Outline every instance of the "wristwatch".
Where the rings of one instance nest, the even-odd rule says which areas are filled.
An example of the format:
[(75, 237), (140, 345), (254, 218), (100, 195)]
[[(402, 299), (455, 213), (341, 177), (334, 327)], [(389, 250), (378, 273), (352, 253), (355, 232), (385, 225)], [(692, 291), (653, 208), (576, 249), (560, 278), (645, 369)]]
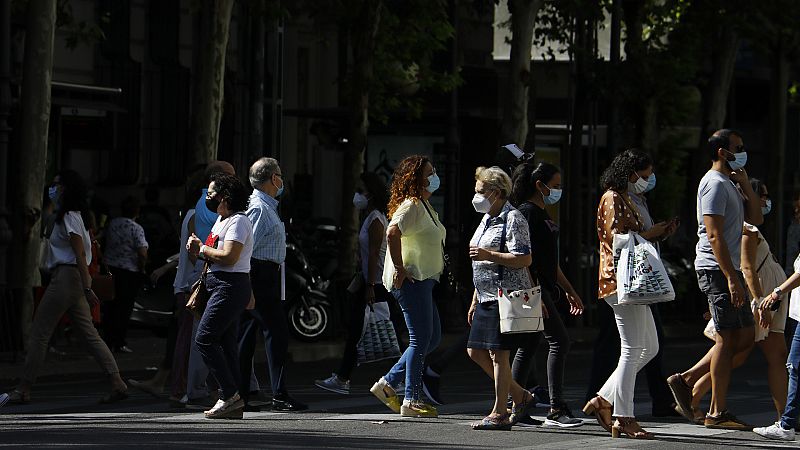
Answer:
[(780, 287), (776, 287), (773, 291), (776, 295), (780, 297), (781, 296), (783, 292), (781, 288)]
[(202, 258), (203, 259), (205, 259), (204, 251), (207, 246), (205, 245), (201, 245), (199, 249), (198, 256)]

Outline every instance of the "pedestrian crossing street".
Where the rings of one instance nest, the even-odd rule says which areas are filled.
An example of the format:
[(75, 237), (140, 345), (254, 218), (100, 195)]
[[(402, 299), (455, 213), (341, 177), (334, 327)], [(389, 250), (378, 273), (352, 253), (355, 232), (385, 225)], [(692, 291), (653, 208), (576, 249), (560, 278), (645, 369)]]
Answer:
[[(485, 399), (450, 403), (439, 408), (440, 415), (438, 419), (401, 418), (396, 414), (385, 412), (385, 408), (369, 395), (356, 394), (345, 396), (323, 394), (310, 390), (318, 396), (310, 411), (302, 413), (262, 412), (246, 412), (243, 420), (209, 421), (204, 419), (202, 411), (167, 411), (165, 403), (141, 393), (133, 393), (130, 399), (115, 406), (116, 411), (102, 412), (75, 412), (51, 413), (54, 405), (37, 403), (0, 409), (0, 429), (5, 431), (37, 429), (41, 430), (80, 426), (81, 424), (104, 425), (117, 429), (131, 427), (141, 433), (156, 426), (161, 434), (196, 424), (205, 427), (233, 427), (237, 429), (257, 429), (263, 426), (301, 426), (310, 430), (323, 426), (334, 429), (341, 425), (345, 429), (351, 424), (369, 424), (373, 426), (407, 424), (411, 427), (441, 424), (441, 433), (468, 432), (471, 423), (485, 413), (490, 403)], [(514, 433), (536, 433), (559, 434), (557, 442), (549, 442), (545, 448), (624, 448), (628, 447), (645, 448), (665, 441), (675, 444), (699, 444), (759, 448), (797, 448), (799, 444), (768, 441), (750, 433), (708, 429), (679, 421), (657, 421), (650, 417), (641, 417), (641, 423), (646, 429), (655, 433), (657, 439), (653, 441), (639, 441), (620, 439), (612, 440), (593, 418), (583, 418), (585, 424), (578, 428), (564, 429), (545, 427), (515, 427)], [(59, 410), (85, 410), (91, 399), (75, 396), (60, 400)], [(756, 424), (768, 424), (770, 414), (751, 414), (741, 418)], [(547, 409), (541, 408), (534, 412), (533, 417), (543, 421)], [(648, 410), (648, 406), (637, 404), (637, 409)], [(274, 425), (279, 422), (288, 425)]]

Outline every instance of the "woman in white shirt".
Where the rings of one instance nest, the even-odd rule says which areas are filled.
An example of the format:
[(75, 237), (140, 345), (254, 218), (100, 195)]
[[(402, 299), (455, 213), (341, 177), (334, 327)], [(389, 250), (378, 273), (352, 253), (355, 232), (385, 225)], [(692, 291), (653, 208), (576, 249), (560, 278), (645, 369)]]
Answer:
[(348, 335), (339, 369), (328, 378), (315, 381), (315, 385), (323, 389), (342, 394), (350, 394), (350, 377), (357, 361), (357, 348), (364, 326), (365, 307), (376, 302), (389, 302), (391, 296), (383, 285), (382, 279), (387, 243), (385, 238), (388, 225), (386, 212), (389, 196), (385, 183), (378, 175), (372, 172), (366, 172), (361, 175), (361, 186), (353, 199), (354, 206), (365, 215), (359, 234), (359, 246), (360, 268), (352, 294)]
[(220, 215), (204, 244), (194, 233), (188, 240), (187, 249), (190, 254), (203, 259), (209, 264), (205, 287), (210, 296), (197, 329), (195, 342), (211, 374), (216, 380), (221, 392), (220, 398), (215, 406), (205, 412), (205, 416), (210, 419), (243, 417), (244, 404), (238, 392), (239, 359), (238, 354), (238, 326), (240, 317), (251, 301), (252, 293), (249, 275), (254, 242), (251, 221), (242, 213), (246, 210), (250, 192), (240, 180), (234, 176), (220, 173), (212, 176), (205, 205)]
[[(429, 159), (415, 154), (400, 162), (393, 175), (388, 211), (391, 218), (387, 231), (388, 247), (383, 274), (383, 285), (391, 287), (391, 292), (401, 306), (409, 333), (409, 346), (391, 370), (374, 384), (370, 392), (394, 412), (406, 417), (438, 417), (436, 407), (422, 401), (422, 377), (424, 358), (438, 346), (441, 338), (439, 315), (432, 295), (434, 287), (444, 269), (444, 253), (443, 248), (446, 231), (429, 201), (432, 194), (438, 189), (440, 181)], [(405, 397), (401, 403), (396, 390), (405, 379)]]
[(8, 395), (11, 403), (29, 403), (31, 389), (44, 362), (50, 338), (59, 320), (65, 313), (69, 315), (74, 329), (84, 336), (88, 350), (110, 378), (111, 392), (100, 401), (104, 403), (111, 403), (127, 398), (127, 387), (120, 376), (118, 367), (108, 347), (100, 337), (92, 322), (89, 305), (100, 302), (91, 287), (92, 279), (87, 268), (91, 261), (91, 240), (83, 218), (88, 213), (87, 190), (80, 176), (72, 170), (65, 170), (56, 175), (49, 189), (49, 197), (55, 203), (56, 220), (49, 238), (46, 265), (52, 276), (46, 291), (35, 313), (30, 333), (27, 355), (20, 385)]

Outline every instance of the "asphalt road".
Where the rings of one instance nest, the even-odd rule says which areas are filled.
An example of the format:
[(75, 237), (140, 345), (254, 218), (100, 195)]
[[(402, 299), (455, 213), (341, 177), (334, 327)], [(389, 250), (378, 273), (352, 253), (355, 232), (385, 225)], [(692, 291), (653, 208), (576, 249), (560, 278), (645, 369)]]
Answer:
[[(378, 363), (360, 367), (355, 371), (351, 396), (323, 392), (313, 386), (313, 379), (327, 377), (337, 361), (327, 360), (293, 364), (289, 369), (291, 394), (310, 404), (311, 410), (301, 413), (247, 412), (243, 420), (210, 421), (202, 418), (202, 412), (171, 410), (165, 399), (131, 391), (131, 398), (116, 405), (97, 405), (107, 386), (93, 362), (80, 355), (79, 348), (69, 348), (70, 357), (52, 358), (51, 373), (41, 379), (34, 392), (34, 401), (27, 405), (0, 408), (0, 447), (93, 447), (136, 448), (162, 446), (187, 448), (210, 444), (226, 448), (426, 448), (439, 449), (462, 448), (662, 448), (666, 449), (747, 448), (797, 448), (800, 443), (780, 443), (763, 439), (752, 433), (710, 430), (679, 420), (656, 419), (649, 416), (650, 408), (644, 377), (637, 382), (636, 412), (645, 428), (656, 433), (656, 441), (613, 439), (588, 417), (584, 426), (572, 429), (534, 428), (515, 428), (510, 432), (472, 431), (468, 425), (487, 413), (492, 404), (492, 388), (489, 380), (465, 356), (454, 362), (444, 375), (442, 393), (448, 403), (441, 407), (439, 419), (402, 419), (389, 411), (369, 394), (368, 387), (389, 367), (390, 363)], [(756, 425), (765, 425), (774, 421), (775, 414), (768, 393), (763, 359), (756, 351), (750, 361), (735, 373), (730, 396), (731, 409), (742, 418)], [(579, 418), (591, 354), (588, 346), (575, 346), (568, 362), (566, 398)], [(695, 342), (672, 343), (668, 346), (666, 374), (685, 367), (707, 349), (708, 343), (699, 339)], [(119, 357), (121, 368), (138, 364), (138, 370), (126, 369), (127, 376), (147, 377), (141, 355), (123, 355)], [(10, 364), (0, 365), (0, 388), (11, 388)], [(69, 367), (77, 361), (87, 370), (58, 375), (59, 367)], [(258, 376), (264, 380), (266, 373), (263, 364), (258, 364)], [(533, 415), (542, 417), (547, 410), (539, 409)]]

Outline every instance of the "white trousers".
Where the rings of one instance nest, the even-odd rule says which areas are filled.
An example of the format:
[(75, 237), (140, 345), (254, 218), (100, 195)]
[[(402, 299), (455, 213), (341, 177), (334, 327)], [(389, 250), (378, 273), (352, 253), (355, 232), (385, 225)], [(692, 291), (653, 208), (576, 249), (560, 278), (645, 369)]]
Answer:
[(620, 359), (615, 370), (597, 394), (613, 404), (613, 415), (617, 417), (634, 418), (634, 398), (636, 375), (659, 351), (657, 333), (652, 313), (649, 306), (643, 305), (631, 305), (623, 306), (617, 305), (615, 296), (605, 299), (612, 307), (620, 337), (621, 345)]

